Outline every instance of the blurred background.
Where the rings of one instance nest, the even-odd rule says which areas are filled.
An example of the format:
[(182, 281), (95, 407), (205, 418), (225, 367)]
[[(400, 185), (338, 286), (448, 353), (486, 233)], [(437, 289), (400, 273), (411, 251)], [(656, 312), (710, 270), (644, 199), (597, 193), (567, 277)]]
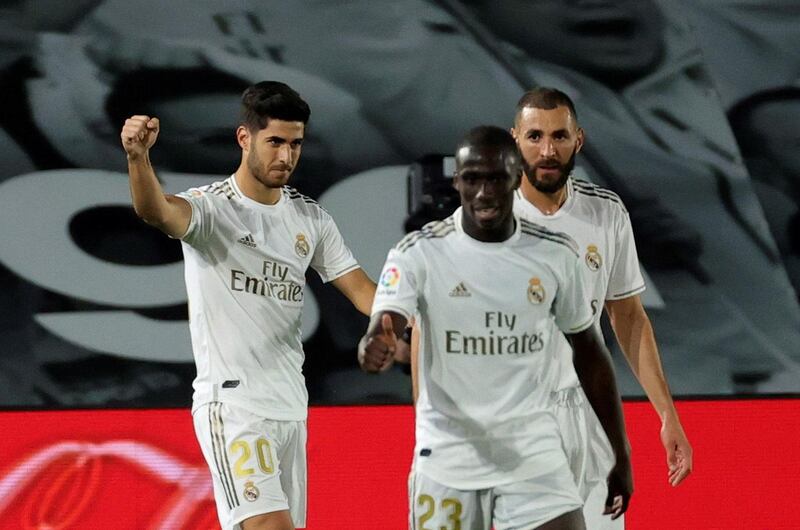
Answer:
[[(800, 394), (800, 215), (797, 208), (800, 195), (800, 4), (794, 1), (696, 0), (374, 0), (270, 2), (225, 1), (19, 0), (0, 3), (0, 80), (4, 109), (0, 116), (0, 386), (0, 406), (7, 408), (188, 407), (194, 370), (187, 323), (180, 246), (136, 219), (130, 207), (125, 158), (117, 136), (124, 119), (135, 112), (159, 116), (163, 130), (151, 156), (166, 190), (177, 191), (227, 177), (238, 165), (239, 149), (235, 141), (239, 95), (247, 85), (267, 78), (286, 81), (311, 103), (312, 115), (302, 159), (292, 184), (329, 210), (367, 273), (376, 279), (387, 250), (403, 236), (406, 226), (442, 212), (409, 209), (408, 171), (421, 165), (435, 175), (461, 135), (475, 124), (511, 125), (517, 99), (527, 89), (540, 84), (561, 88), (573, 98), (588, 139), (575, 173), (617, 191), (629, 209), (648, 290), (644, 296), (673, 392), (680, 396)], [(303, 326), (307, 378), (312, 404), (410, 403), (410, 379), (400, 366), (381, 379), (358, 372), (354, 347), (367, 322), (311, 270)], [(642, 395), (621, 354), (614, 352), (623, 393), (629, 398)]]

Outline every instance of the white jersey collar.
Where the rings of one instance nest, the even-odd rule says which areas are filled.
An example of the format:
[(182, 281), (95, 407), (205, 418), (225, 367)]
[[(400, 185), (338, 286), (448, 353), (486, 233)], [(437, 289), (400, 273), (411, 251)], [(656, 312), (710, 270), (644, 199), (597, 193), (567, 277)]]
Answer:
[(241, 189), (238, 184), (235, 174), (228, 177), (232, 188), (238, 199), (247, 204), (268, 213), (275, 211), (286, 202), (287, 198), (286, 188), (285, 186), (281, 188), (281, 195), (279, 200), (273, 205), (264, 204), (247, 197)]
[(567, 180), (566, 186), (567, 190), (567, 195), (565, 201), (557, 211), (550, 215), (546, 215), (533, 204), (525, 198), (520, 189), (518, 188), (515, 193), (518, 205), (522, 208), (526, 215), (534, 218), (545, 219), (554, 219), (566, 215), (572, 208), (574, 204), (574, 188), (572, 175)]

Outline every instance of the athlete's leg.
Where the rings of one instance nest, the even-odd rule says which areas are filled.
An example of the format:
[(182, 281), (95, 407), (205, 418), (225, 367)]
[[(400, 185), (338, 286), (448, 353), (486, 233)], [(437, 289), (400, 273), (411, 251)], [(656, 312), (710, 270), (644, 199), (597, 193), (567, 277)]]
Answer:
[(536, 530), (586, 530), (587, 528), (584, 521), (581, 509), (577, 509), (560, 516), (537, 527)]
[(588, 529), (595, 530), (624, 530), (624, 516), (612, 521), (610, 516), (603, 514), (607, 492), (606, 479), (614, 461), (610, 445), (599, 421), (580, 387), (575, 387), (562, 390), (554, 395), (555, 411), (562, 437), (562, 443), (580, 495), (584, 501), (583, 514)]
[[(264, 419), (236, 406), (215, 402), (203, 406), (196, 410), (193, 416), (195, 429), (203, 454), (211, 473), (220, 524), (224, 530), (238, 530), (246, 520), (248, 528), (295, 529), (290, 517), (288, 527), (279, 522), (289, 516), (290, 504), (280, 480), (282, 469), (280, 458), (286, 425), (300, 422), (278, 422)], [(270, 526), (258, 526), (267, 522), (274, 523)]]
[(280, 478), (282, 488), (286, 495), (292, 520), (296, 528), (305, 528), (306, 524), (307, 502), (307, 425), (306, 421), (282, 422), (282, 434), (279, 454)]
[(495, 530), (531, 530), (541, 528), (571, 530), (583, 530), (582, 500), (579, 495), (570, 470), (562, 454), (562, 463), (554, 470), (526, 480), (499, 486), (493, 488), (493, 520)]

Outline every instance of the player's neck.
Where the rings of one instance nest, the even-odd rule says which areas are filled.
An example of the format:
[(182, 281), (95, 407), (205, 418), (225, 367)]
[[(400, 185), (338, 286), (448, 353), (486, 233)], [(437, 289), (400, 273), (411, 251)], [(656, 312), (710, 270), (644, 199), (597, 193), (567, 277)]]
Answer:
[(512, 214), (502, 226), (489, 230), (480, 228), (471, 220), (462, 217), (462, 228), (465, 234), (477, 241), (485, 243), (501, 243), (509, 239), (513, 236), (516, 229), (516, 222)]
[(529, 181), (526, 176), (523, 176), (520, 186), (520, 190), (523, 197), (540, 211), (544, 215), (553, 215), (563, 206), (568, 196), (568, 187), (566, 184), (553, 193), (545, 193), (535, 188)]
[(281, 197), (281, 188), (274, 188), (266, 186), (260, 182), (249, 171), (246, 167), (242, 166), (236, 172), (234, 176), (237, 185), (243, 194), (250, 199), (266, 205), (272, 205), (277, 204)]

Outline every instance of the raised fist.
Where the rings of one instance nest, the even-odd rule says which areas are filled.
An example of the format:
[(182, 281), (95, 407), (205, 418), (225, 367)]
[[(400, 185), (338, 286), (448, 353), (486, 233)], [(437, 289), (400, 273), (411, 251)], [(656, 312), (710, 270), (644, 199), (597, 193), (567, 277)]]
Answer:
[(144, 115), (135, 115), (126, 120), (121, 132), (121, 140), (124, 148), (129, 157), (138, 157), (146, 154), (156, 141), (159, 131), (159, 121), (157, 118)]

